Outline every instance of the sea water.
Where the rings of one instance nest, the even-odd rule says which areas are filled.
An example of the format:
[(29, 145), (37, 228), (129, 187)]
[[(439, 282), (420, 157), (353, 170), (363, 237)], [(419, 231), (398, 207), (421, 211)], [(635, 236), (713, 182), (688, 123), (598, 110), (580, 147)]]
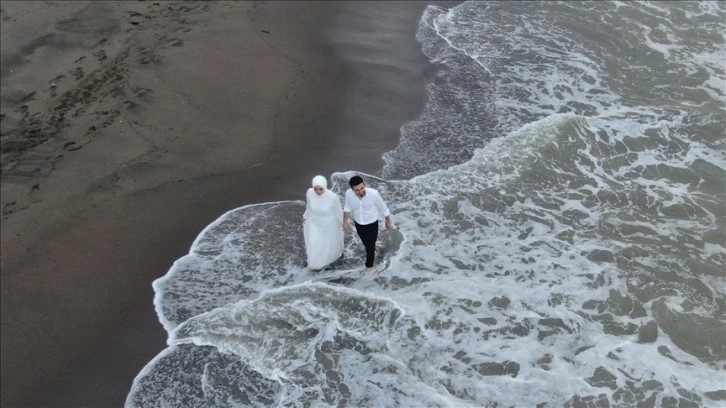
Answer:
[[(380, 190), (390, 206), (398, 229), (381, 232), (379, 273), (371, 280), (361, 279), (363, 249), (354, 234), (347, 235), (344, 257), (324, 271), (306, 271), (300, 219), (303, 201), (263, 203), (231, 210), (201, 232), (188, 255), (176, 261), (167, 274), (154, 282), (156, 310), (169, 336), (168, 347), (138, 374), (127, 400), (128, 407), (284, 406), (449, 407), (726, 407), (726, 140), (724, 133), (726, 122), (726, 6), (715, 2), (465, 2), (450, 8), (429, 5), (422, 17), (417, 37), (425, 54), (438, 66), (422, 116), (402, 127), (400, 146), (384, 155), (386, 165), (378, 175), (365, 175), (369, 185)], [(341, 195), (352, 172), (344, 169), (332, 175), (334, 191)]]

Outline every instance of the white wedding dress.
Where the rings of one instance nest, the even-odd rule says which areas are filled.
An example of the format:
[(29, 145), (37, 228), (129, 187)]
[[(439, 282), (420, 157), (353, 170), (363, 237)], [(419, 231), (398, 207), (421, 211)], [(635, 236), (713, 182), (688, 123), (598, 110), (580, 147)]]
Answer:
[(308, 268), (315, 270), (321, 269), (339, 258), (343, 251), (344, 239), (342, 227), (343, 221), (343, 213), (340, 198), (334, 193), (326, 189), (320, 196), (311, 187), (306, 194), (306, 209), (304, 215), (304, 238), (306, 249)]

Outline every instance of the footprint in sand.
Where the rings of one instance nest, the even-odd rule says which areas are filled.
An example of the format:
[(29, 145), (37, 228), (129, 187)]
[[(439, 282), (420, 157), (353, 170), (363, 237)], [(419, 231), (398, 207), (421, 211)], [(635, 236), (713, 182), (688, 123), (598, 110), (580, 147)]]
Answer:
[(12, 214), (15, 210), (16, 202), (9, 202), (11, 203), (7, 203), (3, 208), (3, 215), (5, 215)]
[(107, 59), (107, 56), (105, 50), (101, 50), (101, 51), (94, 53), (91, 54), (96, 57), (99, 62), (101, 62)]
[(61, 74), (49, 81), (50, 87), (50, 93), (53, 98), (57, 97), (57, 92), (58, 82), (66, 76)]
[(82, 146), (73, 141), (69, 141), (64, 144), (63, 148), (68, 151), (73, 151), (81, 149)]
[(144, 15), (140, 13), (131, 11), (130, 13), (129, 11), (129, 22), (130, 24), (135, 26), (140, 24), (148, 18)]
[(134, 96), (138, 98), (140, 98), (144, 97), (147, 93), (152, 92), (152, 90), (147, 88), (140, 88), (142, 87), (134, 89)]
[(70, 74), (74, 76), (76, 80), (79, 80), (83, 78), (85, 74), (83, 69), (81, 67), (77, 67), (75, 70), (71, 71), (70, 70)]
[(32, 91), (20, 100), (21, 104), (23, 102), (27, 102), (35, 99), (36, 93), (35, 91)]

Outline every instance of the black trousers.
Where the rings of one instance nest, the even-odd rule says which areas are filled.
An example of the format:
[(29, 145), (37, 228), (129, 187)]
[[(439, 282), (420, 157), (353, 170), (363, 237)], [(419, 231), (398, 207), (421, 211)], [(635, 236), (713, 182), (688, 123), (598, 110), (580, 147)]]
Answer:
[(362, 225), (355, 222), (356, 231), (362, 242), (365, 248), (366, 256), (365, 266), (368, 268), (372, 267), (375, 259), (375, 251), (378, 234), (378, 221), (366, 225)]

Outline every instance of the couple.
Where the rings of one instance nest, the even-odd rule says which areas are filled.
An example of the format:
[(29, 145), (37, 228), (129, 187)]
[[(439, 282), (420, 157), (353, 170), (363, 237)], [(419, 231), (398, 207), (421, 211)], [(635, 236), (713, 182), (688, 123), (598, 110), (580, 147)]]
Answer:
[(376, 189), (366, 187), (364, 180), (359, 176), (354, 176), (349, 180), (350, 188), (345, 192), (344, 204), (342, 210), (339, 197), (327, 188), (327, 179), (322, 176), (315, 176), (312, 182), (312, 188), (308, 189), (306, 195), (306, 208), (303, 218), (305, 244), (309, 269), (319, 270), (341, 257), (343, 250), (343, 232), (351, 229), (349, 220), (352, 215), (357, 233), (366, 250), (365, 275), (370, 277), (373, 273), (373, 265), (376, 255), (376, 243), (378, 235), (378, 219), (384, 217), (387, 230), (393, 227), (389, 209)]

